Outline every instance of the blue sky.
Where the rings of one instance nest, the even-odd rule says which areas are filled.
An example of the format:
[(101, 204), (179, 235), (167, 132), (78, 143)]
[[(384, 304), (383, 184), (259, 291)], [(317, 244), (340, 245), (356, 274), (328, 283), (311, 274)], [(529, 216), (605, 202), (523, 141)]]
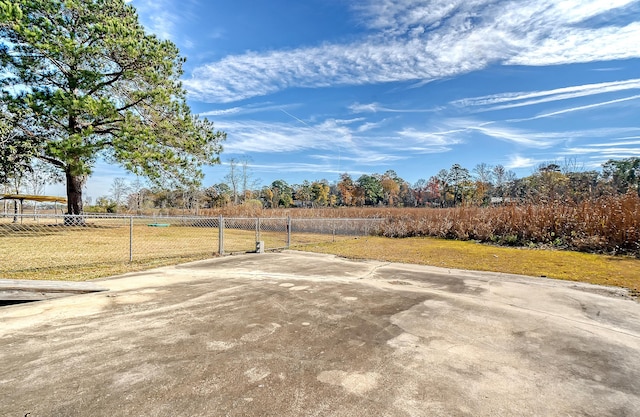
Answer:
[[(345, 171), (354, 177), (393, 169), (411, 184), (457, 162), (471, 171), (478, 163), (502, 164), (520, 176), (530, 175), (539, 163), (573, 160), (586, 169), (598, 168), (606, 159), (640, 156), (640, 0), (357, 0), (131, 0), (146, 28), (161, 38), (172, 40), (186, 57), (184, 80), (193, 112), (206, 116), (228, 134), (221, 160), (248, 158), (255, 177), (264, 185), (281, 178), (292, 184), (322, 179), (334, 181)], [(94, 197), (107, 194), (113, 178), (125, 173), (100, 163), (88, 185), (87, 194)], [(229, 169), (224, 165), (206, 168), (205, 186), (220, 182)]]

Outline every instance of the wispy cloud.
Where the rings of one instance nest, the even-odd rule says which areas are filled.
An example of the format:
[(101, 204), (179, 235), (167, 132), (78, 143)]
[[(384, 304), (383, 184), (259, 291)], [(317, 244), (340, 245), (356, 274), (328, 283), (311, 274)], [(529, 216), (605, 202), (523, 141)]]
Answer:
[(454, 105), (464, 107), (478, 107), (489, 106), (482, 111), (491, 111), (538, 104), (594, 95), (636, 89), (640, 89), (640, 78), (620, 81), (580, 85), (541, 91), (522, 92), (504, 93), (478, 97), (467, 98), (450, 102)]
[[(535, 66), (554, 65), (579, 62), (590, 62), (604, 60), (616, 60), (640, 57), (640, 43), (631, 41), (640, 38), (640, 24), (635, 22), (623, 27), (608, 27), (595, 29), (573, 28), (552, 30), (545, 39), (538, 40), (525, 51), (506, 60), (506, 64), (517, 65), (528, 65)], [(601, 53), (606, 49), (606, 54)]]
[(211, 116), (221, 117), (228, 116), (233, 116), (276, 111), (284, 111), (299, 107), (299, 104), (284, 104), (262, 103), (255, 103), (245, 106), (237, 106), (223, 109), (219, 109), (200, 112), (199, 115), (204, 117)]
[[(231, 102), (272, 93), (291, 87), (314, 88), (341, 85), (361, 85), (400, 81), (424, 82), (478, 70), (492, 64), (521, 65), (550, 65), (640, 57), (640, 42), (630, 41), (640, 38), (640, 22), (606, 22), (607, 13), (623, 10), (638, 0), (563, 0), (369, 0), (353, 8), (371, 33), (359, 40), (345, 44), (325, 44), (320, 46), (232, 55), (215, 62), (198, 67), (184, 83), (194, 98), (205, 102)], [(592, 18), (600, 18), (598, 26), (589, 26)]]
[[(181, 33), (181, 26), (185, 20), (189, 20), (195, 17), (195, 10), (199, 9), (198, 0), (183, 0), (177, 3), (171, 0), (128, 0), (127, 2), (134, 6), (137, 10), (141, 20), (146, 29), (161, 39), (166, 40), (170, 40), (179, 44), (181, 48), (190, 49), (195, 45), (194, 41), (185, 37)], [(181, 8), (179, 14), (175, 9), (177, 5)]]
[(133, 4), (138, 10), (144, 25), (151, 32), (162, 39), (174, 39), (176, 32), (176, 28), (179, 18), (177, 14), (171, 12), (172, 4), (169, 0), (136, 0)]
[(576, 147), (568, 148), (560, 154), (571, 155), (596, 154), (607, 158), (622, 157), (626, 158), (630, 156), (640, 156), (640, 147), (631, 147), (627, 148), (621, 147)]
[(276, 173), (281, 172), (288, 172), (325, 173), (331, 173), (335, 174), (339, 173), (335, 164), (324, 164), (302, 163), (288, 163), (282, 162), (284, 163), (256, 164), (251, 164), (251, 168), (261, 172), (272, 172)]
[(456, 136), (454, 130), (422, 131), (412, 128), (405, 128), (396, 132), (384, 130), (383, 136), (377, 135), (376, 127), (387, 121), (372, 122), (363, 118), (345, 119), (327, 119), (316, 122), (309, 122), (294, 118), (291, 123), (281, 122), (277, 123), (256, 121), (220, 120), (216, 126), (229, 134), (224, 148), (227, 154), (287, 153), (304, 152), (318, 159), (323, 158), (355, 163), (359, 165), (373, 165), (388, 161), (407, 159), (406, 150), (414, 154), (439, 153), (451, 151), (454, 145), (461, 144), (464, 140), (460, 135)]
[(533, 167), (541, 163), (542, 161), (527, 157), (524, 157), (520, 155), (512, 155), (509, 160), (505, 167), (509, 169), (515, 169), (528, 168)]
[(464, 142), (459, 134), (462, 130), (421, 131), (414, 128), (406, 128), (397, 133), (405, 143), (403, 147), (413, 152), (422, 153), (438, 153), (447, 152), (451, 150), (453, 146)]
[(556, 111), (544, 113), (533, 117), (522, 119), (517, 119), (517, 121), (524, 121), (545, 118), (578, 111), (587, 110), (599, 107), (640, 99), (640, 95), (636, 95), (632, 96), (623, 98), (596, 103), (588, 104), (590, 105), (577, 106)]
[(567, 138), (563, 134), (552, 132), (539, 132), (520, 129), (509, 127), (497, 122), (483, 122), (471, 119), (458, 118), (460, 119), (448, 119), (441, 122), (450, 128), (447, 134), (457, 137), (470, 137), (474, 134), (481, 134), (487, 137), (521, 146), (523, 147), (541, 149), (548, 148)]
[(431, 113), (436, 112), (443, 109), (443, 107), (437, 107), (426, 109), (413, 108), (411, 109), (403, 109), (391, 108), (387, 106), (384, 106), (379, 103), (374, 102), (372, 103), (364, 104), (358, 103), (354, 103), (348, 107), (354, 113), (375, 113), (379, 112), (396, 113)]

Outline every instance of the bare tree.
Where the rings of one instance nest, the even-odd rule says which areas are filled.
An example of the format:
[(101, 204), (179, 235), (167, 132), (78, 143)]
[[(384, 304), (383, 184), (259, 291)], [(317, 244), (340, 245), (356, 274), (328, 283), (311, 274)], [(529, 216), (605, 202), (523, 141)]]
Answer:
[(247, 192), (258, 185), (259, 181), (254, 179), (250, 167), (250, 159), (246, 157), (242, 159), (231, 158), (228, 162), (229, 167), (229, 171), (224, 178), (231, 191), (233, 203), (235, 205), (239, 204), (240, 200), (244, 200), (247, 196)]
[(255, 189), (259, 187), (260, 181), (255, 178), (249, 164), (251, 162), (250, 158), (245, 158), (241, 160), (241, 169), (242, 187), (243, 199), (254, 198), (248, 195)]
[(125, 199), (127, 195), (130, 191), (131, 187), (128, 183), (125, 178), (118, 177), (114, 179), (110, 189), (110, 193), (113, 200), (117, 205), (122, 205), (125, 203)]
[(229, 172), (224, 178), (231, 190), (232, 194), (233, 204), (236, 205), (238, 204), (238, 195), (239, 185), (241, 181), (241, 173), (238, 167), (238, 160), (232, 157), (228, 162), (229, 168)]
[(131, 183), (130, 188), (130, 193), (127, 199), (127, 204), (130, 210), (135, 210), (137, 214), (141, 214), (141, 210), (144, 205), (144, 201), (145, 197), (149, 190), (145, 186), (144, 182), (137, 176), (136, 180)]
[(483, 162), (476, 165), (476, 166), (473, 170), (477, 180), (483, 183), (490, 184), (493, 182), (493, 167)]

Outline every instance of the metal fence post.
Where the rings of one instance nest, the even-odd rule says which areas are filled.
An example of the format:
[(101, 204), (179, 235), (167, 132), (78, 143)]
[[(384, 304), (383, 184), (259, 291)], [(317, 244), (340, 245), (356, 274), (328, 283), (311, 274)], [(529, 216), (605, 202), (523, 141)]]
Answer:
[(222, 215), (220, 215), (219, 218), (219, 254), (222, 255), (224, 254), (224, 219)]
[(129, 219), (129, 262), (133, 262), (133, 216), (130, 216)]
[(291, 217), (289, 216), (287, 216), (287, 237), (286, 248), (289, 248), (291, 243)]

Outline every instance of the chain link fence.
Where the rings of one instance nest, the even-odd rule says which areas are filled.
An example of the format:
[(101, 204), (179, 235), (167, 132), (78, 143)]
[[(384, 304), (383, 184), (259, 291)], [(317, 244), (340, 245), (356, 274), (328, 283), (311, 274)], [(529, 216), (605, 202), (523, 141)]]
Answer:
[(40, 268), (90, 268), (94, 265), (151, 260), (161, 258), (203, 258), (233, 253), (241, 253), (281, 249), (315, 243), (329, 242), (356, 236), (363, 236), (377, 233), (383, 219), (267, 218), (182, 217), (153, 217), (110, 215), (88, 215), (78, 216), (33, 214), (29, 215), (0, 214), (0, 276)]

